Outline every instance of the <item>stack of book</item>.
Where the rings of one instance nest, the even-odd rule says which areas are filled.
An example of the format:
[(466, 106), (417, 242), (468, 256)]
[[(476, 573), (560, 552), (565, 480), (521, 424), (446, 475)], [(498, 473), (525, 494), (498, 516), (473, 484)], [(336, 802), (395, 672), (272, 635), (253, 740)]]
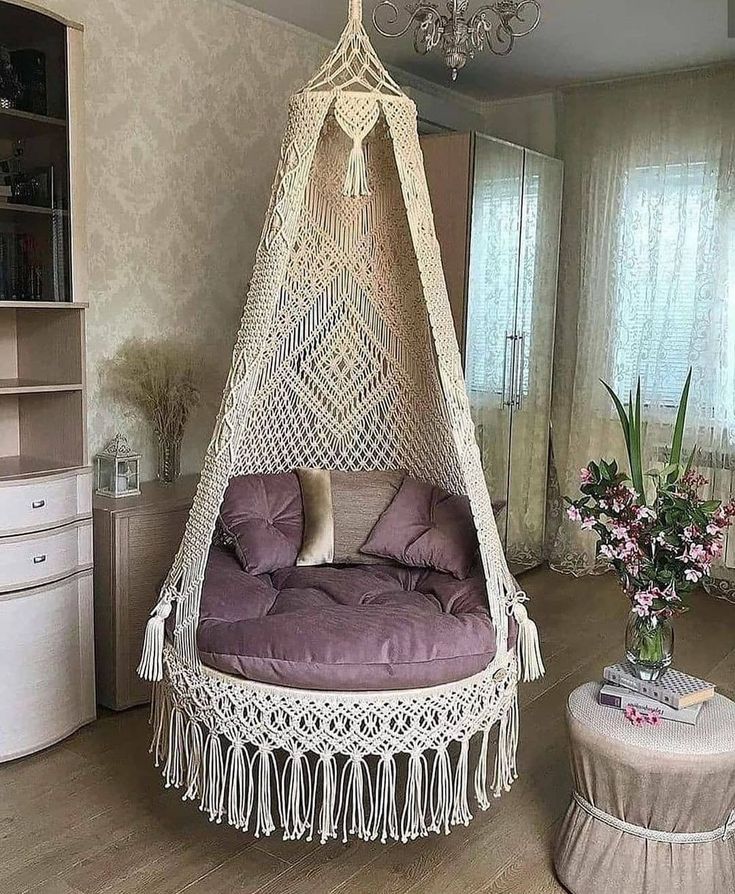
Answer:
[(715, 688), (713, 684), (670, 667), (657, 682), (646, 682), (635, 677), (627, 664), (618, 664), (604, 668), (604, 682), (598, 697), (599, 703), (623, 711), (632, 707), (643, 713), (654, 713), (662, 719), (695, 725), (704, 703), (715, 696)]

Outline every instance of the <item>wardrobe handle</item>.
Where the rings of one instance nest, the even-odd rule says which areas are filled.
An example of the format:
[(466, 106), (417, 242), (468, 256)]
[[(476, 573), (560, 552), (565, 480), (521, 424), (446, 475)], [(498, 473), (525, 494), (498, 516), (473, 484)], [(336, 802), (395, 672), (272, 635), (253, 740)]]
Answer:
[(46, 561), (47, 557), (44, 553), (41, 555), (35, 556), (33, 559), (33, 564), (35, 565), (42, 564)]
[[(515, 334), (507, 333), (505, 338), (503, 368), (503, 376), (502, 391), (501, 408), (513, 406), (514, 399), (513, 390), (513, 378), (515, 366)], [(508, 362), (508, 353), (509, 343), (511, 347), (510, 370), (510, 378), (511, 382), (510, 389), (508, 393), (508, 371), (509, 367)]]
[(517, 358), (517, 367), (515, 373), (515, 407), (520, 410), (523, 406), (524, 398), (524, 394), (523, 390), (524, 384), (524, 374), (526, 347), (525, 333), (519, 333), (516, 337), (518, 345)]
[(42, 499), (43, 500), (37, 500), (32, 502), (32, 509), (39, 509), (45, 507), (46, 503), (46, 501)]

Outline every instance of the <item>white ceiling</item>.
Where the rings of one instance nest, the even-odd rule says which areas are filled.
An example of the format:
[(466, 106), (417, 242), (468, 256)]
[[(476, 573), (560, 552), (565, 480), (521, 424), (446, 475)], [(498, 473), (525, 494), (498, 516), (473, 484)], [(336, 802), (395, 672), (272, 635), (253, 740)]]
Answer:
[[(542, 21), (538, 29), (526, 38), (519, 39), (510, 57), (496, 57), (486, 53), (477, 56), (459, 76), (455, 89), (484, 99), (518, 96), (543, 92), (565, 84), (682, 68), (735, 59), (735, 39), (727, 36), (727, 0), (542, 0)], [(345, 23), (348, 0), (239, 0), (247, 5), (335, 41)], [(451, 86), (449, 74), (436, 54), (423, 58), (414, 52), (410, 34), (389, 41), (376, 34), (369, 17), (379, 0), (364, 0), (366, 26), (384, 62), (445, 86)], [(470, 0), (470, 11), (480, 6), (484, 0)], [(402, 11), (409, 0), (394, 0)]]

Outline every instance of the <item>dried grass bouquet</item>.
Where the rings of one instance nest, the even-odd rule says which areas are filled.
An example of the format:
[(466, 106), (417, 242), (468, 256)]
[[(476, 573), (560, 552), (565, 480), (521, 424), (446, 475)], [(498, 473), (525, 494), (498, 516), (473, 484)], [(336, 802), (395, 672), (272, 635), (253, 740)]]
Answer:
[[(173, 456), (162, 456), (159, 449), (159, 478), (172, 481), (178, 474), (178, 449), (192, 411), (199, 405), (201, 397), (200, 384), (203, 358), (192, 348), (182, 345), (173, 339), (133, 339), (126, 340), (105, 371), (105, 389), (113, 399), (143, 416), (152, 426), (158, 438), (160, 447), (173, 451)], [(174, 465), (172, 469), (161, 469), (161, 462)]]

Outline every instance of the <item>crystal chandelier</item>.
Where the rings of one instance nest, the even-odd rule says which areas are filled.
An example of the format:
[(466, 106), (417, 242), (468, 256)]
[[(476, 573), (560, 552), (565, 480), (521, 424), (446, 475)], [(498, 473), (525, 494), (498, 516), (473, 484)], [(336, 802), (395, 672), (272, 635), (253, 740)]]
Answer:
[(385, 37), (397, 38), (405, 35), (415, 24), (414, 45), (417, 52), (426, 55), (439, 46), (447, 66), (452, 70), (452, 80), (456, 79), (458, 73), (474, 55), (476, 51), (487, 50), (497, 55), (507, 55), (513, 48), (515, 39), (531, 33), (540, 23), (541, 11), (538, 0), (500, 0), (480, 7), (472, 16), (468, 17), (469, 0), (449, 0), (446, 4), (448, 14), (440, 13), (438, 3), (420, 2), (407, 5), (409, 20), (401, 30), (391, 32), (390, 27), (396, 25), (399, 19), (399, 8), (389, 0), (382, 0), (374, 10), (372, 18), (376, 30)]

